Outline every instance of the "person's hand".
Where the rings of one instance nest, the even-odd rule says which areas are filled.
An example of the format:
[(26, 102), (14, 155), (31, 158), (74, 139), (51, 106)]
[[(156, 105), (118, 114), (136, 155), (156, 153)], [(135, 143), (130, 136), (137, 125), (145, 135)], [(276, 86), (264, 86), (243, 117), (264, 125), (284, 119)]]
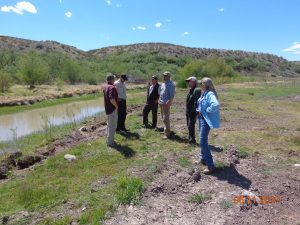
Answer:
[(203, 115), (202, 114), (201, 112), (198, 112), (198, 116), (199, 118)]

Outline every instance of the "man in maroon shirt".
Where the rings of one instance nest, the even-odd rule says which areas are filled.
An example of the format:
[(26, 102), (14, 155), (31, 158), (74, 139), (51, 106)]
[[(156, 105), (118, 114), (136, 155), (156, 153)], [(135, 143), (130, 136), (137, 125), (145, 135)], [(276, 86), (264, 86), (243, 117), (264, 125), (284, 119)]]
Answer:
[(115, 147), (116, 145), (114, 138), (116, 131), (118, 119), (118, 94), (116, 89), (114, 85), (115, 77), (114, 75), (108, 75), (107, 78), (107, 84), (103, 90), (104, 94), (105, 111), (108, 118), (107, 127), (107, 146), (111, 147)]

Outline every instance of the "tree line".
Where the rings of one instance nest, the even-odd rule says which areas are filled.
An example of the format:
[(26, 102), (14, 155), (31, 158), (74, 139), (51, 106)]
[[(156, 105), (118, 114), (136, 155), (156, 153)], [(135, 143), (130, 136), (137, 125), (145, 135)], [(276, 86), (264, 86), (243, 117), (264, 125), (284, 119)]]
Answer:
[(54, 84), (58, 85), (84, 83), (96, 85), (104, 81), (107, 73), (115, 73), (113, 74), (127, 73), (132, 81), (146, 81), (150, 76), (155, 75), (167, 70), (175, 74), (175, 78), (178, 82), (179, 86), (185, 86), (184, 80), (192, 74), (199, 77), (208, 76), (213, 78), (218, 77), (232, 79), (239, 76), (240, 72), (258, 73), (269, 71), (272, 65), (258, 60), (254, 58), (245, 58), (238, 61), (234, 57), (213, 58), (198, 60), (186, 56), (178, 57), (165, 55), (155, 51), (144, 52), (114, 53), (104, 58), (91, 57), (79, 58), (73, 57), (69, 55), (57, 52), (51, 52), (40, 54), (35, 51), (31, 51), (27, 53), (22, 53), (11, 50), (0, 50), (0, 92), (6, 92), (12, 84), (24, 84), (32, 88), (40, 84)]

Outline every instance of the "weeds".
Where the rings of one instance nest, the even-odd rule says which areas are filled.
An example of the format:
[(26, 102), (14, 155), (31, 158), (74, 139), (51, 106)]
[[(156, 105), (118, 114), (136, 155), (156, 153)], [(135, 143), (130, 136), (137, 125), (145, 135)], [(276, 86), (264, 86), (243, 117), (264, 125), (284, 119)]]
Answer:
[(121, 177), (118, 182), (115, 195), (116, 195), (117, 202), (120, 204), (138, 204), (140, 200), (142, 194), (144, 190), (144, 188), (143, 181), (139, 178), (135, 178)]
[(223, 199), (220, 203), (221, 208), (224, 208), (222, 209), (227, 210), (232, 207), (232, 203), (231, 200), (225, 199)]
[(212, 198), (211, 194), (206, 194), (198, 193), (196, 194), (195, 194), (189, 197), (188, 201), (192, 203), (200, 204), (204, 202), (212, 199)]
[(178, 160), (179, 165), (184, 168), (186, 168), (190, 167), (192, 163), (191, 162), (188, 157), (183, 156), (185, 157), (180, 157)]

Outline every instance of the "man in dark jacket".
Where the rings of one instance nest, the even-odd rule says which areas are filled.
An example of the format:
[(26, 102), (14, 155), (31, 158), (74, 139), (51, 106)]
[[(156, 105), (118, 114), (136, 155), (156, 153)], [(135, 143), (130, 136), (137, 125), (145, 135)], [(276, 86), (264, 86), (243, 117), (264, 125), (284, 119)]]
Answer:
[(148, 115), (151, 110), (152, 112), (152, 124), (150, 128), (155, 129), (157, 124), (157, 118), (158, 106), (159, 92), (160, 86), (158, 83), (158, 77), (156, 76), (152, 76), (151, 81), (149, 84), (147, 91), (147, 101), (145, 107), (144, 105), (143, 114), (143, 127), (147, 128), (148, 126), (149, 128), (148, 121)]
[(197, 86), (197, 78), (195, 77), (189, 77), (186, 81), (190, 89), (187, 95), (186, 104), (186, 111), (187, 125), (189, 133), (188, 137), (189, 143), (190, 144), (196, 144), (195, 133), (195, 126), (197, 114), (196, 111), (197, 102), (201, 95), (201, 90), (196, 88)]

